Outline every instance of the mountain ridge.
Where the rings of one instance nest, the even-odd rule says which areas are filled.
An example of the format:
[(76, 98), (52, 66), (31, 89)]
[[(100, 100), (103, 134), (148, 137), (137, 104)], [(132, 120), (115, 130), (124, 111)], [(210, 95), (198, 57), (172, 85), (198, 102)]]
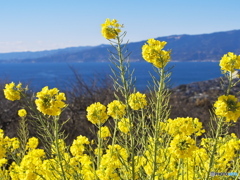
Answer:
[[(218, 32), (193, 35), (184, 34), (180, 35), (173, 35), (154, 38), (161, 41), (166, 41), (167, 43), (164, 49), (168, 50), (170, 49), (172, 50), (171, 57), (173, 61), (219, 61), (223, 55), (229, 52), (233, 52), (240, 55), (240, 30), (232, 30), (230, 31), (224, 31)], [(30, 62), (34, 63), (39, 62), (107, 62), (109, 59), (109, 50), (113, 51), (112, 45), (103, 44), (96, 46), (88, 46), (70, 47), (61, 49), (51, 50), (32, 52), (22, 52), (4, 53), (0, 53), (0, 62), (8, 62), (17, 63)], [(146, 43), (146, 40), (141, 41), (128, 43), (127, 48), (131, 54), (129, 58), (130, 61), (143, 61), (141, 54), (141, 47)]]

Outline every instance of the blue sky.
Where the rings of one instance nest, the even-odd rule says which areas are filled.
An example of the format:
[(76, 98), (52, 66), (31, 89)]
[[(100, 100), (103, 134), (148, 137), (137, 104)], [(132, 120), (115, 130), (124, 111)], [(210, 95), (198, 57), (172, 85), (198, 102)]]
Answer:
[(240, 13), (239, 9), (240, 5), (240, 0), (145, 0), (123, 0), (119, 1), (105, 0), (0, 0), (0, 53), (7, 52), (48, 50), (53, 49), (76, 46), (94, 46), (102, 44), (108, 44), (108, 41), (101, 36), (100, 29), (106, 18), (117, 19), (119, 23), (124, 24), (127, 34), (126, 39), (133, 42), (164, 36), (180, 34), (199, 34), (240, 29), (240, 22), (239, 24)]

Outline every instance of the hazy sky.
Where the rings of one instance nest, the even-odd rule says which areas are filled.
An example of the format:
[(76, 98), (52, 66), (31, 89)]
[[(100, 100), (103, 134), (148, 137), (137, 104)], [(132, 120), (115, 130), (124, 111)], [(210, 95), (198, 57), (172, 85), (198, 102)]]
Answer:
[(117, 19), (119, 23), (124, 24), (127, 34), (126, 39), (133, 42), (164, 36), (179, 34), (199, 34), (240, 29), (240, 0), (122, 0), (118, 1), (108, 0), (0, 0), (0, 53), (4, 52), (33, 51), (46, 50), (76, 46), (92, 46), (109, 43), (101, 36), (100, 29), (106, 18)]

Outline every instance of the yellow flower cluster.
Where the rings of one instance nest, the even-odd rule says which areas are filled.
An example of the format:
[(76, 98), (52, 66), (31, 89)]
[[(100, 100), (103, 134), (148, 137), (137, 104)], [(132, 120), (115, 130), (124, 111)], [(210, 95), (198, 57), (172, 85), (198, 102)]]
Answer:
[(73, 156), (80, 156), (84, 154), (85, 149), (85, 145), (91, 144), (90, 143), (87, 137), (81, 135), (77, 137), (78, 138), (74, 140), (71, 147), (70, 146), (70, 151)]
[(218, 98), (214, 105), (215, 109), (215, 113), (218, 117), (219, 116), (226, 118), (226, 122), (230, 122), (231, 120), (235, 122), (237, 121), (240, 116), (240, 103), (236, 97), (232, 95), (223, 95)]
[(106, 126), (102, 126), (98, 132), (98, 136), (101, 136), (99, 137), (104, 138), (111, 137), (111, 134), (109, 128)]
[(100, 165), (100, 169), (99, 169), (96, 171), (97, 175), (100, 180), (113, 179), (121, 179), (121, 177), (120, 173), (117, 173), (118, 171), (122, 172), (121, 174), (123, 175), (128, 172), (123, 168), (124, 166), (123, 162), (127, 162), (127, 160), (129, 156), (126, 149), (117, 144), (114, 145), (109, 145), (106, 151), (106, 154), (103, 155), (101, 159)]
[(35, 100), (35, 103), (37, 107), (37, 109), (45, 115), (57, 116), (61, 114), (62, 108), (66, 107), (66, 106), (65, 102), (62, 101), (66, 100), (66, 98), (64, 93), (59, 93), (59, 91), (57, 88), (49, 89), (48, 90), (48, 86), (42, 88), (42, 91), (38, 92), (36, 96), (38, 99)]
[(10, 176), (12, 180), (17, 180), (24, 179), (28, 180), (33, 179), (39, 179), (39, 178), (38, 174), (42, 174), (42, 170), (43, 170), (41, 166), (43, 163), (43, 158), (45, 157), (45, 153), (43, 149), (34, 149), (30, 151), (23, 157), (23, 158), (20, 164), (15, 163), (12, 163), (11, 168)]
[(233, 72), (237, 69), (240, 69), (240, 55), (237, 55), (231, 52), (229, 52), (223, 56), (220, 61), (220, 64), (219, 64), (221, 68), (221, 69), (224, 73), (229, 72)]
[(120, 131), (126, 134), (129, 133), (131, 127), (130, 122), (128, 118), (122, 118), (118, 123), (118, 127)]
[(129, 100), (128, 101), (129, 105), (133, 110), (137, 110), (142, 109), (147, 105), (146, 95), (139, 92), (135, 93), (134, 93), (129, 96)]
[(109, 39), (114, 39), (118, 36), (121, 31), (121, 29), (123, 26), (124, 25), (120, 25), (117, 20), (113, 19), (114, 20), (106, 19), (105, 23), (103, 25), (102, 23), (102, 28), (101, 32), (104, 38)]
[(108, 104), (107, 109), (108, 107), (107, 112), (107, 114), (113, 118), (116, 119), (121, 119), (126, 113), (125, 108), (126, 110), (126, 105), (124, 105), (121, 101), (115, 100), (114, 101)]
[(179, 135), (179, 134), (175, 136), (174, 137), (172, 141), (171, 141), (169, 150), (171, 151), (173, 155), (177, 156), (179, 158), (186, 158), (191, 156), (193, 152), (193, 151), (197, 149), (195, 140), (193, 139), (189, 136)]
[[(179, 132), (176, 127), (176, 133), (172, 132), (174, 135), (166, 146), (160, 146), (155, 150), (154, 145), (155, 139), (150, 137), (147, 141), (146, 147), (143, 147), (143, 151), (134, 157), (134, 167), (135, 179), (139, 179), (140, 174), (145, 174), (144, 179), (151, 179), (154, 172), (157, 178), (170, 179), (177, 179), (178, 177), (192, 179), (196, 178), (201, 179), (206, 175), (210, 160), (211, 150), (214, 139), (202, 139), (198, 147), (196, 141), (189, 136)], [(119, 144), (110, 145), (105, 149), (102, 150), (98, 168), (94, 167), (94, 159), (97, 157), (90, 157), (90, 149), (85, 145), (90, 145), (88, 138), (84, 136), (78, 136), (73, 142), (69, 149), (62, 145), (63, 140), (59, 141), (61, 155), (64, 159), (63, 163), (61, 168), (64, 170), (66, 179), (75, 179), (80, 176), (85, 180), (98, 179), (102, 180), (109, 179), (131, 179), (133, 171), (131, 171), (132, 167), (131, 151), (129, 151)], [(16, 180), (23, 179), (29, 180), (32, 179), (61, 179), (60, 167), (56, 160), (54, 154), (57, 152), (53, 152), (52, 158), (47, 158), (43, 149), (37, 149), (38, 140), (34, 137), (29, 139), (26, 149), (28, 150), (19, 164), (15, 162), (10, 164), (9, 170), (5, 169), (8, 161), (7, 158), (14, 151), (9, 151), (9, 148), (14, 146), (14, 140), (4, 137), (2, 129), (0, 132), (0, 166), (3, 167), (0, 172), (10, 179)], [(236, 161), (239, 156), (240, 141), (233, 133), (231, 136), (219, 137), (217, 145), (217, 151), (215, 157), (216, 161), (214, 165), (213, 171), (225, 172), (230, 168), (232, 163)], [(156, 158), (156, 166), (154, 171), (152, 161)], [(156, 143), (161, 144), (160, 138)], [(20, 147), (15, 145), (15, 150)], [(167, 123), (173, 123), (172, 121)]]
[[(10, 167), (10, 169), (9, 176), (10, 176), (12, 180), (27, 179), (27, 180), (34, 179), (38, 179), (39, 177), (37, 174), (42, 172), (42, 167), (41, 167), (43, 160), (45, 157), (45, 153), (43, 149), (36, 149), (38, 145), (38, 139), (34, 137), (33, 137), (28, 140), (28, 142), (26, 148), (28, 150), (26, 154), (24, 156), (19, 164), (15, 162), (12, 163)], [(19, 148), (19, 146), (15, 148)]]
[(21, 117), (25, 117), (27, 114), (26, 110), (25, 109), (21, 109), (18, 111), (18, 115)]
[(161, 123), (161, 127), (163, 131), (164, 130), (173, 137), (177, 135), (184, 135), (189, 136), (193, 134), (194, 134), (197, 136), (201, 136), (205, 131), (202, 126), (202, 122), (199, 122), (199, 119), (195, 118), (188, 117), (184, 118), (182, 118), (179, 117), (174, 119), (169, 119), (168, 118), (167, 123)]
[[(234, 159), (238, 158), (238, 153), (237, 153), (240, 149), (240, 139), (236, 137), (236, 136), (233, 132), (231, 135), (227, 135), (224, 137), (219, 137), (218, 140), (216, 155), (215, 154), (216, 162), (214, 168), (221, 170), (222, 172), (226, 171), (226, 169), (230, 168), (230, 162)], [(210, 138), (203, 138), (201, 142), (201, 144), (205, 149), (209, 149), (213, 146), (214, 142), (214, 139)]]
[(240, 150), (240, 140), (235, 136), (225, 136), (224, 138), (220, 137), (219, 140), (217, 151), (217, 157), (216, 155), (217, 161), (216, 165), (215, 163), (215, 167), (216, 169), (220, 169), (223, 171), (230, 165), (229, 162), (230, 162), (238, 156), (236, 152)]
[(8, 163), (8, 159), (6, 158), (10, 157), (13, 152), (20, 147), (20, 143), (18, 139), (19, 138), (13, 137), (15, 138), (9, 138), (8, 136), (4, 136), (4, 132), (1, 128), (0, 131), (0, 170), (2, 166), (7, 164)]
[(17, 85), (16, 86), (14, 82), (12, 82), (10, 83), (5, 85), (5, 89), (3, 90), (4, 92), (5, 98), (12, 101), (19, 100), (21, 99), (21, 93), (24, 89), (22, 88), (22, 84), (20, 83)]
[(29, 139), (26, 146), (26, 149), (36, 149), (39, 143), (38, 139), (35, 137), (33, 137)]
[[(148, 145), (145, 151), (143, 156), (138, 157), (140, 167), (142, 167), (147, 175), (146, 179), (151, 179), (154, 172), (158, 180), (161, 176), (162, 179), (178, 179), (179, 175), (181, 175), (184, 171), (188, 171), (190, 173), (182, 179), (195, 179), (193, 178), (185, 178), (187, 177), (191, 177), (191, 172), (194, 177), (194, 168), (202, 168), (202, 166), (197, 167), (196, 161), (196, 157), (195, 153), (199, 153), (196, 155), (199, 156), (201, 151), (197, 148), (195, 140), (192, 139), (188, 136), (183, 136), (177, 135), (169, 144), (169, 146), (161, 146), (156, 149), (154, 147), (154, 142), (155, 142), (154, 138), (148, 138)], [(179, 173), (181, 166), (180, 162), (184, 162), (186, 161), (188, 165), (188, 169), (182, 169), (181, 173)], [(156, 169), (154, 170), (153, 164), (154, 158), (156, 161)], [(198, 171), (198, 175), (202, 175), (200, 171)], [(202, 160), (199, 164), (202, 165)], [(201, 155), (200, 160), (203, 158)], [(156, 142), (160, 144), (160, 141)]]
[[(58, 137), (57, 141), (55, 141), (55, 143), (52, 143), (51, 146), (51, 152), (53, 156), (54, 154), (54, 156), (58, 153), (63, 154), (65, 151), (67, 147), (66, 148), (66, 144), (64, 140), (59, 138)], [(56, 142), (57, 142), (57, 144), (59, 145), (56, 145)]]
[(166, 66), (166, 65), (170, 60), (170, 51), (168, 51), (162, 50), (167, 43), (168, 42), (163, 41), (159, 41), (154, 39), (149, 39), (146, 44), (142, 46), (142, 55), (143, 59), (144, 59), (148, 62), (153, 64), (154, 66), (158, 68), (162, 68)]
[[(52, 154), (51, 158), (46, 158), (46, 154), (43, 149), (36, 149), (35, 145), (28, 149), (28, 150), (22, 159), (20, 163), (14, 162), (10, 164), (9, 170), (5, 169), (7, 159), (0, 159), (0, 165), (5, 167), (0, 169), (0, 176), (4, 179), (20, 180), (21, 179), (29, 180), (48, 179), (48, 180), (61, 179), (63, 178), (62, 169), (65, 173), (64, 175), (66, 179), (80, 179), (77, 177), (81, 177), (81, 179), (88, 180), (97, 179), (97, 171), (93, 167), (93, 160), (90, 156), (85, 153), (86, 150), (85, 145), (89, 145), (89, 140), (84, 136), (78, 136), (70, 147), (70, 154), (65, 146), (60, 148), (61, 157), (65, 159), (64, 160), (61, 167), (59, 164), (56, 157)], [(123, 149), (115, 145), (108, 153), (110, 159), (110, 154), (113, 152), (117, 152), (113, 159), (112, 163), (116, 162), (121, 163), (121, 159), (118, 156), (118, 152), (120, 152), (122, 158), (124, 153)], [(37, 140), (32, 138), (28, 142), (34, 142)], [(62, 140), (60, 140), (58, 145), (62, 146)], [(0, 141), (0, 145), (2, 145), (2, 141)], [(99, 175), (101, 176), (101, 172)]]
[(105, 123), (108, 118), (108, 116), (106, 112), (106, 106), (103, 105), (99, 102), (93, 104), (88, 107), (87, 108), (87, 119), (94, 124), (101, 124)]

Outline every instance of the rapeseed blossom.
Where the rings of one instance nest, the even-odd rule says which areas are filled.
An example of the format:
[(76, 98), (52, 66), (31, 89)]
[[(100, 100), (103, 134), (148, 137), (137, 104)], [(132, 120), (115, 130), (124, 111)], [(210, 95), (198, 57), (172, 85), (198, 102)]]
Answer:
[(215, 166), (215, 168), (221, 169), (223, 171), (227, 169), (229, 165), (229, 162), (233, 159), (239, 156), (237, 152), (240, 150), (240, 140), (237, 138), (229, 137), (227, 136), (223, 138), (219, 138), (219, 143), (218, 145), (216, 158), (217, 160)]
[(28, 114), (27, 113), (25, 109), (22, 109), (18, 110), (18, 114), (20, 117), (24, 117)]
[(1, 128), (0, 131), (0, 159), (7, 157), (6, 156), (7, 151), (6, 147), (8, 143), (6, 141), (4, 137), (4, 132)]
[(85, 145), (91, 144), (90, 143), (87, 137), (81, 135), (77, 137), (73, 142), (70, 148), (70, 152), (71, 152), (73, 156), (82, 156), (85, 150)]
[(8, 160), (5, 158), (1, 158), (0, 161), (0, 169), (3, 165), (7, 164)]
[(236, 97), (232, 95), (223, 95), (217, 98), (219, 99), (214, 103), (215, 110), (215, 114), (218, 116), (224, 117), (226, 118), (226, 122), (230, 122), (231, 120), (235, 122), (237, 122), (237, 121), (240, 116), (240, 103)]
[(26, 146), (26, 149), (36, 149), (39, 143), (39, 140), (35, 137), (33, 137), (29, 139)]
[(231, 52), (229, 52), (223, 56), (220, 61), (220, 64), (219, 64), (221, 68), (221, 69), (224, 73), (229, 72), (233, 73), (236, 69), (240, 69), (240, 55), (237, 55)]
[(153, 64), (154, 66), (158, 68), (162, 68), (166, 66), (166, 65), (170, 60), (170, 51), (168, 51), (162, 50), (167, 43), (168, 42), (163, 41), (159, 41), (154, 39), (149, 39), (147, 42), (147, 44), (144, 44), (142, 47), (142, 55), (143, 59), (144, 59), (148, 62)]
[(88, 107), (87, 108), (87, 119), (94, 124), (101, 124), (105, 123), (108, 118), (108, 116), (106, 112), (106, 106), (103, 105), (99, 102), (93, 104)]
[[(9, 140), (8, 142), (10, 143), (8, 145), (11, 151), (12, 152), (19, 148), (20, 146), (20, 142), (18, 138), (14, 137), (10, 139)], [(5, 138), (8, 139), (8, 137)]]
[(52, 143), (51, 146), (51, 153), (54, 155), (58, 153), (64, 154), (66, 149), (66, 144), (64, 140), (65, 139), (61, 139), (59, 137), (56, 143)]
[(126, 134), (129, 133), (131, 125), (129, 119), (127, 118), (122, 118), (118, 123), (118, 127), (120, 131)]
[(113, 19), (114, 20), (111, 20), (107, 18), (104, 24), (100, 25), (102, 26), (102, 28), (101, 32), (104, 38), (109, 39), (114, 39), (118, 36), (121, 31), (121, 29), (123, 26), (124, 25), (120, 25), (117, 20)]
[(16, 86), (14, 82), (12, 82), (10, 83), (5, 85), (5, 89), (3, 90), (4, 92), (5, 98), (12, 101), (19, 100), (21, 99), (21, 93), (24, 89), (22, 87), (22, 83), (20, 83), (17, 85)]
[(42, 91), (37, 93), (36, 97), (39, 98), (35, 100), (35, 104), (37, 105), (37, 109), (45, 115), (49, 115), (56, 116), (60, 115), (61, 111), (62, 108), (66, 107), (66, 105), (64, 101), (66, 100), (65, 94), (63, 93), (59, 93), (59, 91), (57, 88), (49, 89), (48, 90), (48, 86), (42, 88)]
[[(122, 174), (123, 176), (126, 172), (127, 171), (123, 169), (124, 165), (124, 163), (126, 163), (129, 156), (129, 155), (126, 149), (117, 144), (113, 145), (109, 145), (107, 149), (106, 150), (106, 154), (103, 155), (101, 159), (100, 166), (100, 168), (96, 171), (97, 175), (100, 180), (111, 179), (121, 179), (120, 175)], [(117, 173), (119, 171), (122, 173)]]
[(124, 105), (121, 101), (117, 100), (114, 100), (114, 101), (108, 104), (107, 107), (107, 114), (113, 118), (116, 119), (121, 119), (126, 113), (126, 105)]
[(182, 136), (178, 134), (178, 135), (175, 136), (172, 141), (171, 141), (169, 150), (171, 151), (173, 155), (179, 158), (187, 158), (192, 156), (193, 151), (197, 149), (196, 145), (196, 141), (189, 136)]
[(10, 167), (11, 170), (10, 173), (9, 173), (12, 180), (26, 179), (27, 180), (33, 179), (37, 179), (38, 175), (38, 174), (42, 174), (42, 168), (41, 166), (43, 162), (43, 158), (45, 157), (45, 153), (43, 149), (34, 149), (30, 151), (23, 157), (23, 158), (20, 164), (16, 164), (15, 162), (12, 163)]
[(179, 134), (180, 135), (184, 135), (189, 136), (193, 134), (194, 134), (197, 136), (203, 135), (201, 134), (205, 132), (205, 130), (201, 128), (203, 128), (202, 123), (203, 122), (199, 122), (199, 119), (195, 118), (188, 117), (184, 118), (178, 117), (179, 118), (172, 119), (168, 119), (166, 123), (161, 123), (162, 128), (169, 134), (173, 137)]
[(129, 105), (133, 110), (137, 110), (142, 109), (147, 105), (146, 95), (139, 92), (135, 93), (134, 93), (129, 96), (129, 100), (128, 101)]
[(101, 138), (104, 138), (111, 137), (111, 134), (109, 128), (107, 126), (104, 126), (100, 127), (100, 128), (98, 132), (98, 136), (100, 136), (101, 133)]

